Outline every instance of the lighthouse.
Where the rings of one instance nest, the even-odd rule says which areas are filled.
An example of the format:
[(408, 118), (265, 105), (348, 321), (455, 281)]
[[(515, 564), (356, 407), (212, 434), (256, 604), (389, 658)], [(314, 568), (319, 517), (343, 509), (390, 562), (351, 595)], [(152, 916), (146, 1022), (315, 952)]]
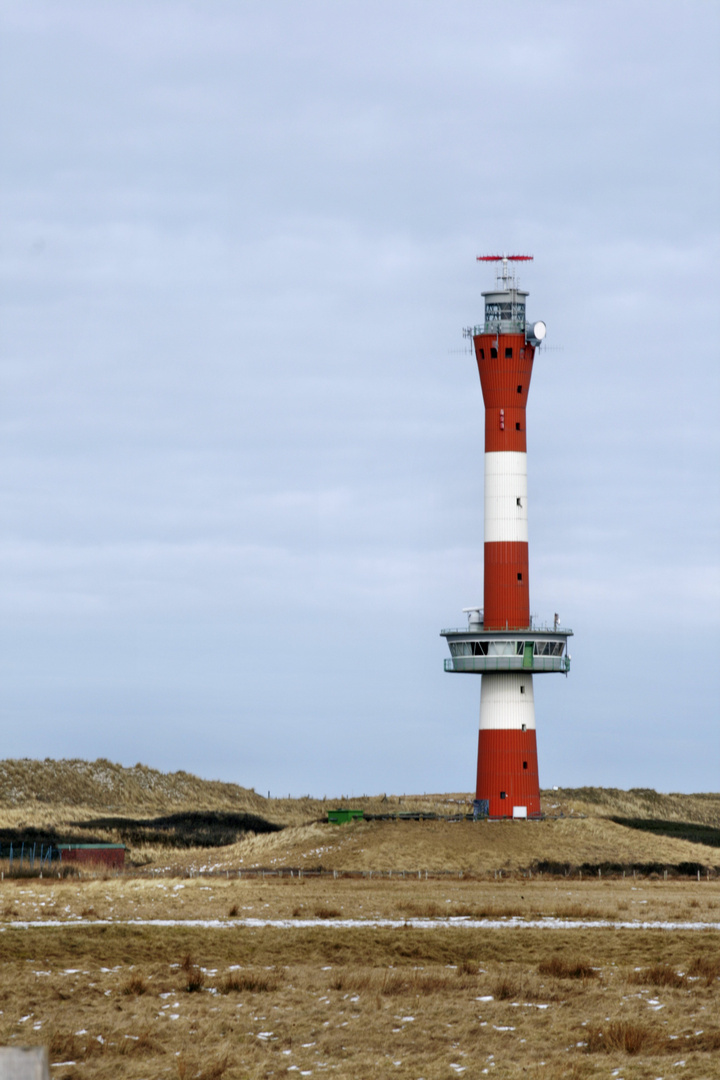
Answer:
[(533, 256), (478, 256), (478, 261), (496, 263), (495, 289), (484, 293), (484, 323), (464, 329), (464, 335), (472, 341), (479, 372), (485, 411), (484, 500), (484, 606), (465, 608), (467, 628), (442, 630), (451, 654), (445, 662), (445, 671), (481, 675), (477, 776), (474, 817), (535, 819), (541, 815), (533, 680), (534, 674), (569, 671), (568, 639), (573, 631), (560, 627), (558, 614), (543, 624), (530, 615), (529, 583), (527, 443), (526, 408), (535, 355), (546, 335), (545, 323), (526, 319), (527, 292), (520, 289), (515, 274), (515, 263), (531, 261)]

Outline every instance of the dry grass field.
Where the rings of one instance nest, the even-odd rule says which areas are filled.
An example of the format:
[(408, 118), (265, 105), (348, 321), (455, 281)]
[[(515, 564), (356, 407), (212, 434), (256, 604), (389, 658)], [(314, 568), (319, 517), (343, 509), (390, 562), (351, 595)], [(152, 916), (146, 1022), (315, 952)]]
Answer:
[[(103, 763), (0, 762), (0, 834), (6, 838), (52, 833), (128, 842), (129, 872), (118, 876), (84, 870), (80, 876), (8, 877), (0, 881), (0, 1043), (14, 1045), (46, 1044), (57, 1080), (186, 1078), (196, 1080), (335, 1075), (349, 1080), (481, 1078), (720, 1078), (720, 879), (717, 874), (720, 797), (584, 790), (545, 793), (546, 820), (539, 823), (475, 823), (463, 820), (371, 821), (332, 827), (321, 820), (330, 804), (319, 800), (268, 800), (247, 789)], [(468, 807), (466, 794), (351, 800), (374, 814), (421, 810), (450, 816)], [(248, 869), (294, 867), (294, 875), (255, 877)], [(338, 871), (338, 878), (308, 875), (317, 866)], [(683, 929), (649, 928), (642, 923), (688, 923)], [(397, 920), (394, 926), (371, 925), (379, 919)], [(254, 815), (261, 831), (245, 827)], [(366, 876), (343, 878), (352, 869)]]
[[(171, 879), (98, 878), (5, 880), (0, 887), (2, 973), (0, 1039), (4, 1044), (47, 1044), (58, 1078), (259, 1077), (332, 1074), (350, 1078), (385, 1076), (431, 1080), (452, 1077), (711, 1077), (720, 1076), (720, 935), (716, 932), (598, 928), (581, 923), (599, 917), (622, 920), (679, 918), (720, 923), (720, 886), (715, 882), (582, 882), (569, 888), (555, 879), (494, 881), (393, 879)], [(472, 928), (446, 924), (447, 916), (504, 917), (554, 915), (568, 921), (567, 928)], [(332, 920), (380, 917), (436, 919), (436, 928), (334, 927)], [(287, 919), (289, 926), (250, 928), (240, 922), (247, 917)], [(185, 926), (190, 919), (217, 919), (216, 926)], [(173, 920), (174, 926), (142, 925), (149, 919)], [(322, 925), (292, 926), (312, 918)]]

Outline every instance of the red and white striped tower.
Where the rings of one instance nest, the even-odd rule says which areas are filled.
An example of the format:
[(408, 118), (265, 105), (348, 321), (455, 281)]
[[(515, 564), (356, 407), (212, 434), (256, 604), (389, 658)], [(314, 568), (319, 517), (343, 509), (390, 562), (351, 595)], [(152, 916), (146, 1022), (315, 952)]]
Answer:
[(475, 816), (526, 818), (541, 815), (534, 708), (533, 672), (568, 671), (567, 639), (573, 632), (559, 627), (556, 615), (551, 626), (532, 625), (529, 598), (526, 406), (535, 351), (545, 337), (545, 323), (526, 323), (526, 293), (518, 288), (511, 262), (532, 260), (532, 256), (480, 256), (479, 260), (500, 263), (494, 291), (485, 292), (485, 322), (464, 332), (473, 340), (485, 407), (484, 608), (468, 608), (468, 630), (444, 630), (452, 657), (444, 663), (447, 671), (482, 674)]

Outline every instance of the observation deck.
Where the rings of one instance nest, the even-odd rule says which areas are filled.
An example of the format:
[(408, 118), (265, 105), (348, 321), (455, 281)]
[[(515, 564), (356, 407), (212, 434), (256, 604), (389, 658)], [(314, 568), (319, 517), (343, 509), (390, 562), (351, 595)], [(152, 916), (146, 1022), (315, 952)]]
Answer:
[(527, 628), (500, 630), (485, 630), (479, 617), (479, 609), (471, 609), (468, 628), (441, 630), (440, 635), (446, 638), (452, 656), (443, 663), (446, 672), (480, 674), (488, 672), (569, 673), (571, 658), (567, 651), (567, 642), (574, 632), (555, 623), (551, 626), (546, 624), (532, 625)]

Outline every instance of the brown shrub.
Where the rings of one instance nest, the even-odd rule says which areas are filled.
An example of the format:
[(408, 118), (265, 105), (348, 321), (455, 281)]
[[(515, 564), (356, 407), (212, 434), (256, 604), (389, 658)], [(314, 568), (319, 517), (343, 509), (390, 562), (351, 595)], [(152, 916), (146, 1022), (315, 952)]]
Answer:
[(680, 988), (686, 986), (687, 982), (686, 977), (677, 972), (670, 966), (666, 964), (656, 964), (651, 967), (632, 972), (628, 977), (628, 982), (633, 984), (669, 988)]
[(138, 1053), (151, 1053), (157, 1051), (159, 1047), (157, 1043), (152, 1039), (148, 1031), (142, 1031), (135, 1042), (135, 1051)]
[(512, 998), (518, 998), (522, 992), (521, 984), (519, 980), (511, 975), (504, 975), (496, 982), (492, 988), (493, 996), (498, 1000), (508, 1000)]
[(635, 1055), (642, 1052), (646, 1054), (668, 1052), (667, 1038), (658, 1030), (633, 1021), (613, 1021), (600, 1025), (594, 1025), (586, 1030), (587, 1041), (586, 1048), (587, 1053), (611, 1052), (622, 1051), (630, 1055)]
[(48, 1051), (51, 1059), (58, 1058), (61, 1060), (74, 1060), (82, 1056), (77, 1037), (71, 1032), (56, 1030), (50, 1035), (48, 1046)]
[(367, 971), (356, 971), (352, 972), (338, 972), (331, 979), (329, 988), (338, 991), (358, 992), (368, 990), (374, 981), (372, 973)]
[(339, 909), (333, 908), (326, 906), (319, 906), (314, 909), (314, 914), (316, 918), (325, 919), (340, 917), (342, 913)]
[(89, 1036), (85, 1033), (81, 1035), (65, 1030), (56, 1029), (49, 1034), (48, 1049), (50, 1059), (69, 1060), (76, 1062), (82, 1062), (91, 1057), (104, 1054), (107, 1048), (105, 1042), (100, 1042), (94, 1037)]
[(203, 972), (199, 967), (195, 967), (188, 972), (184, 989), (189, 993), (198, 992), (203, 989), (205, 982), (205, 976)]
[(542, 961), (538, 966), (538, 972), (543, 975), (559, 978), (566, 978), (585, 979), (598, 977), (598, 972), (586, 961), (576, 959), (568, 960), (558, 956), (553, 956), (550, 960)]
[(589, 919), (604, 918), (607, 916), (607, 912), (597, 908), (593, 908), (580, 903), (570, 903), (558, 907), (555, 914), (560, 918)]
[(129, 995), (137, 996), (145, 994), (148, 990), (148, 986), (141, 974), (135, 973), (126, 981), (121, 990), (124, 995), (131, 996)]
[(411, 901), (398, 904), (398, 911), (407, 917), (416, 918), (428, 918), (437, 917), (448, 913), (438, 904), (434, 902), (420, 903)]
[(528, 914), (528, 909), (525, 905), (512, 904), (508, 904), (502, 905), (487, 905), (480, 907), (476, 906), (472, 909), (464, 909), (460, 905), (457, 911), (453, 911), (452, 914), (471, 915), (476, 918), (487, 918), (489, 919), (522, 917)]
[(205, 975), (201, 968), (197, 965), (189, 952), (184, 957), (181, 963), (181, 970), (185, 973), (184, 985), (183, 989), (189, 993), (198, 992), (202, 990), (205, 984)]
[(695, 977), (705, 978), (706, 985), (710, 986), (720, 975), (720, 954), (706, 955), (695, 957), (691, 962), (688, 968), (688, 975)]
[(237, 904), (233, 904), (229, 910), (228, 915), (230, 917), (237, 917), (239, 914), (239, 909)]
[(273, 992), (279, 989), (280, 983), (279, 975), (275, 972), (268, 973), (260, 972), (246, 971), (242, 972), (232, 972), (227, 975), (220, 988), (223, 994), (248, 992), (252, 993)]

